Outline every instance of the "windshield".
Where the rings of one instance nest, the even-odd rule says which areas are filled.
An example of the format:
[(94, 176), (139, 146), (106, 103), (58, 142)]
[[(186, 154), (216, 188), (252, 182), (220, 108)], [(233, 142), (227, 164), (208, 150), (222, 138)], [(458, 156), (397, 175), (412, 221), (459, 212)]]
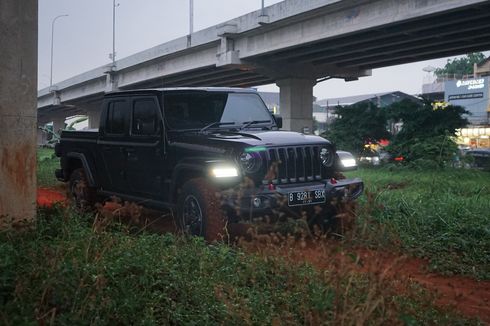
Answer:
[[(268, 121), (264, 124), (271, 124), (271, 116), (258, 94), (238, 93), (198, 92), (180, 92), (176, 93), (168, 93), (164, 94), (164, 103), (165, 117), (168, 124), (171, 129), (201, 129), (217, 121), (216, 128), (223, 128), (238, 127), (252, 121)], [(229, 123), (220, 125), (218, 122)], [(255, 127), (255, 124), (249, 127)]]

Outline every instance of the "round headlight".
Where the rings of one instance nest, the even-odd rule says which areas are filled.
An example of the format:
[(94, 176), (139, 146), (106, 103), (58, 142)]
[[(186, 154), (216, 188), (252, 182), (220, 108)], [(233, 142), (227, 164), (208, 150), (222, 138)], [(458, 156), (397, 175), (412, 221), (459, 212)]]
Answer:
[(239, 158), (240, 162), (241, 165), (245, 173), (249, 173), (248, 174), (257, 172), (260, 168), (262, 164), (262, 160), (260, 154), (256, 152), (253, 152), (249, 153), (242, 153)]
[(320, 159), (322, 164), (326, 167), (330, 167), (333, 165), (334, 161), (334, 155), (332, 151), (327, 148), (322, 148), (320, 152)]

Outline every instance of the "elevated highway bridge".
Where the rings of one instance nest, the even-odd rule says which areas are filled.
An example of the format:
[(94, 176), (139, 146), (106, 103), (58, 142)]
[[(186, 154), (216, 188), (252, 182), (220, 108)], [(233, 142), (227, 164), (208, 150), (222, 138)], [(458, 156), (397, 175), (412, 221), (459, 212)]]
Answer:
[(97, 68), (56, 84), (53, 88), (38, 91), (38, 119), (41, 124), (53, 121), (57, 130), (66, 117), (80, 113), (89, 115), (90, 127), (98, 126), (98, 108), (104, 93), (118, 89), (189, 86), (210, 86), (249, 87), (275, 83), (280, 87), (280, 106), (285, 129), (300, 131), (305, 127), (312, 129), (312, 115), (313, 87), (320, 78), (341, 78), (351, 80), (370, 75), (371, 69), (490, 49), (490, 0), (286, 0), (261, 10), (255, 11), (223, 23), (148, 49), (117, 61), (115, 66), (110, 65)]

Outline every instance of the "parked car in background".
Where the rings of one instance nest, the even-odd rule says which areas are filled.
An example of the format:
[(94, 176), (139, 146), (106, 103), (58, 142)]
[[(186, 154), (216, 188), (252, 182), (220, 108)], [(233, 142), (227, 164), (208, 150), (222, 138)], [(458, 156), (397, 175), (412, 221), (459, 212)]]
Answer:
[(490, 170), (490, 149), (480, 148), (478, 149), (473, 149), (466, 151), (465, 155), (472, 158), (473, 163), (470, 163), (470, 167), (486, 170)]

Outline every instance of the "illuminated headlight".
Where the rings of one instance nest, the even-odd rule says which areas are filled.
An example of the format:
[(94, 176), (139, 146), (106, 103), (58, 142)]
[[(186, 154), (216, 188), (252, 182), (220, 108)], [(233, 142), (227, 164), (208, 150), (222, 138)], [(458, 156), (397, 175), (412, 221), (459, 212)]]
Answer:
[(334, 156), (332, 152), (328, 149), (326, 148), (322, 148), (320, 152), (320, 159), (322, 164), (326, 167), (330, 167), (333, 165), (334, 161)]
[(238, 175), (238, 171), (236, 167), (230, 166), (218, 166), (211, 169), (211, 171), (212, 175), (217, 178), (222, 178), (237, 177)]
[(355, 167), (356, 165), (356, 160), (353, 158), (342, 158), (341, 161), (342, 165), (347, 168), (351, 167)]
[[(342, 171), (349, 171), (357, 168), (357, 162), (355, 158), (350, 152), (342, 151), (337, 151), (338, 161), (338, 168)], [(363, 158), (361, 158), (362, 162)]]
[(262, 164), (262, 159), (259, 153), (257, 152), (245, 152), (240, 155), (239, 160), (244, 172), (248, 174), (254, 173), (256, 172), (261, 168)]

